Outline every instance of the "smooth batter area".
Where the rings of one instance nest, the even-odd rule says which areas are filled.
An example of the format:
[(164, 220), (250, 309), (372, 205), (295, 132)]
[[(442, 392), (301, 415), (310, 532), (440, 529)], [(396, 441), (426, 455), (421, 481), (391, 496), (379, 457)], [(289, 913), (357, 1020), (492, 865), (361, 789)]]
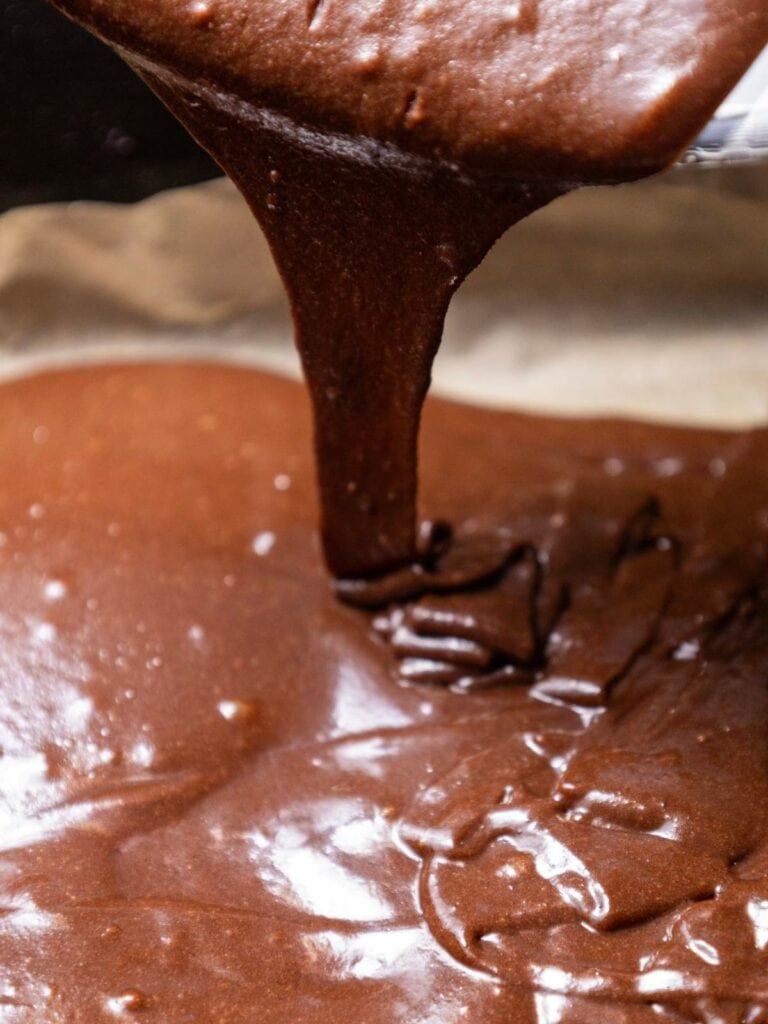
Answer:
[[(140, 1019), (164, 1024), (282, 1022), (549, 1024), (765, 1021), (768, 1014), (768, 612), (765, 548), (768, 537), (767, 435), (691, 432), (622, 423), (559, 422), (438, 403), (428, 404), (423, 444), (423, 502), (428, 515), (450, 508), (467, 532), (509, 540), (503, 568), (472, 592), (478, 650), (454, 650), (454, 660), (482, 679), (481, 648), (536, 667), (518, 685), (453, 687), (400, 682), (398, 658), (415, 654), (377, 637), (377, 613), (356, 612), (333, 599), (318, 552), (308, 402), (299, 385), (213, 365), (69, 370), (1, 386), (0, 463), (2, 474), (0, 581), (3, 681), (0, 699), (2, 1017), (27, 1024)], [(450, 595), (431, 594), (405, 606), (425, 643), (451, 608)], [(501, 625), (482, 611), (495, 593), (513, 609)]]

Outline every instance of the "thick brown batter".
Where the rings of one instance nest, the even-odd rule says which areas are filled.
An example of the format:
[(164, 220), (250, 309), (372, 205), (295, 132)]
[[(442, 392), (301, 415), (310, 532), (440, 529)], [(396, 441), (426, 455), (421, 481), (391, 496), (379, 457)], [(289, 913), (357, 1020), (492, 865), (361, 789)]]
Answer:
[(455, 289), (509, 225), (580, 183), (626, 179), (661, 169), (685, 146), (768, 40), (768, 6), (760, 0), (378, 0), (53, 0), (117, 47), (229, 173), (245, 195), (270, 240), (293, 306), (297, 340), (313, 401), (324, 545), (328, 565), (337, 577), (373, 576), (413, 560), (416, 554), (416, 452), (419, 414), (448, 304)]
[(6, 388), (0, 451), (7, 460), (5, 604), (7, 819), (6, 908), (0, 931), (9, 1013), (22, 1020), (77, 1021), (141, 1014), (164, 1022), (375, 1021), (575, 1024), (695, 1021), (759, 1024), (768, 1020), (768, 692), (766, 684), (768, 486), (762, 485), (767, 437), (691, 434), (616, 424), (564, 424), (437, 406), (427, 426), (423, 505), (428, 526), (416, 531), (416, 455), (419, 415), (447, 304), (456, 287), (508, 225), (579, 183), (625, 179), (662, 168), (681, 149), (768, 38), (765, 0), (522, 0), (518, 2), (55, 0), (115, 44), (234, 177), (266, 230), (289, 291), (313, 404), (325, 557), (350, 608), (332, 600), (313, 543), (305, 406), (295, 386), (211, 368), (71, 372)]
[[(2, 885), (0, 1017), (25, 1024), (142, 1019), (160, 1024), (290, 1022), (538, 1024), (762, 1022), (768, 1019), (768, 600), (765, 547), (768, 536), (767, 434), (716, 434), (614, 423), (558, 422), (433, 403), (426, 412), (422, 496), (427, 513), (451, 512), (473, 532), (505, 531), (518, 551), (495, 583), (472, 593), (474, 611), (493, 591), (511, 595), (513, 612), (492, 641), (487, 617), (482, 641), (528, 655), (532, 621), (548, 620), (534, 685), (461, 690), (399, 683), (395, 651), (372, 628), (376, 616), (347, 608), (330, 594), (317, 547), (307, 401), (301, 387), (240, 369), (180, 366), (70, 370), (2, 386), (0, 518)], [(543, 577), (534, 588), (522, 542), (540, 555)], [(444, 597), (411, 606), (421, 631), (429, 602), (445, 612)]]

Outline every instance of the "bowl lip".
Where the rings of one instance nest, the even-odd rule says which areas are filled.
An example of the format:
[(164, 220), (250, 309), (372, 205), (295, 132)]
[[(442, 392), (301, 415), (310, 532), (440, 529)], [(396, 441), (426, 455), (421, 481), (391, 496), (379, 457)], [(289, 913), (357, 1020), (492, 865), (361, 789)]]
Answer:
[(768, 160), (768, 47), (766, 47), (747, 73), (719, 108), (712, 119), (689, 148), (683, 158), (684, 163), (717, 164), (761, 161)]

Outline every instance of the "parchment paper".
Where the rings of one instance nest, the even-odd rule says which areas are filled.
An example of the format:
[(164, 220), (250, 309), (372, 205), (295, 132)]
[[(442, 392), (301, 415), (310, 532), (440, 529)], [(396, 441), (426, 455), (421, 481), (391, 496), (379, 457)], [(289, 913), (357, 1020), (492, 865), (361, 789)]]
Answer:
[[(561, 200), (509, 233), (458, 294), (448, 319), (445, 341), (435, 368), (435, 391), (475, 401), (560, 413), (620, 413), (667, 420), (739, 426), (768, 421), (768, 166), (727, 172), (691, 169), (625, 188), (584, 191)], [(132, 207), (85, 203), (20, 209), (0, 216), (0, 373), (17, 374), (37, 365), (94, 359), (215, 357), (298, 374), (286, 304), (265, 241), (232, 185), (224, 180), (161, 195)]]

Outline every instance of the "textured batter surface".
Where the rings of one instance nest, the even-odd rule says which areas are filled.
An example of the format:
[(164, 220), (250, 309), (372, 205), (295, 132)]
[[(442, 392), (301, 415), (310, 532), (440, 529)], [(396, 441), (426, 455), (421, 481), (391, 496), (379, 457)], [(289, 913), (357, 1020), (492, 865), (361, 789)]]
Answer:
[[(426, 409), (423, 468), (424, 511), (433, 517), (449, 509), (465, 542), (491, 552), (488, 574), (460, 604), (475, 647), (440, 649), (439, 625), (452, 597), (436, 577), (407, 608), (413, 636), (393, 642), (387, 613), (346, 609), (333, 598), (317, 551), (307, 403), (299, 386), (247, 371), (210, 365), (70, 370), (2, 385), (0, 521), (0, 744), (2, 1015), (25, 1024), (134, 1019), (176, 1024), (327, 1021), (552, 1024), (762, 1021), (768, 1012), (767, 636), (765, 435), (692, 432), (616, 423), (553, 421), (436, 403)], [(404, 665), (440, 661), (461, 671), (429, 683), (402, 680)], [(521, 670), (483, 690), (488, 657)], [(438, 645), (427, 657), (412, 648), (420, 639)], [(484, 612), (507, 608), (501, 630)]]

